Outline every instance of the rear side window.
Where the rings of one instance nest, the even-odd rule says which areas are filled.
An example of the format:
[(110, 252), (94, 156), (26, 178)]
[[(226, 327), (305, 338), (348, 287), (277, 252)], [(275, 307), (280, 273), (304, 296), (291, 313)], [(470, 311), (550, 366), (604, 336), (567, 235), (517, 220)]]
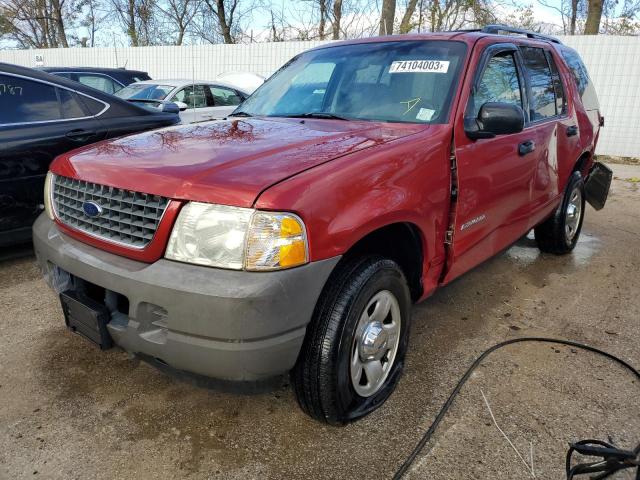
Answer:
[(571, 49), (565, 48), (561, 48), (560, 51), (562, 56), (570, 70), (574, 78), (585, 109), (590, 110), (595, 110), (599, 109), (599, 104), (593, 84), (588, 74), (586, 67), (577, 53)]
[(585, 66), (577, 54), (573, 51), (562, 49), (562, 55), (572, 73), (577, 85), (579, 93), (582, 96), (589, 82), (589, 78)]
[(62, 89), (58, 89), (63, 118), (68, 119), (81, 118), (87, 116), (78, 97), (76, 93), (66, 90)]
[(91, 116), (97, 115), (102, 112), (105, 108), (105, 104), (103, 103), (83, 95), (78, 97), (87, 110)]
[(484, 70), (480, 81), (476, 90), (472, 96), (468, 108), (466, 116), (476, 118), (481, 107), (484, 103), (491, 102), (499, 102), (513, 104), (522, 108), (522, 100), (520, 82), (515, 60), (512, 52), (507, 52), (496, 55), (489, 60)]
[(62, 119), (60, 105), (55, 87), (46, 84), (8, 75), (0, 75), (0, 124), (21, 123), (48, 121)]
[(537, 121), (552, 117), (557, 115), (556, 108), (556, 99), (555, 88), (551, 71), (545, 52), (542, 48), (528, 47), (521, 47), (521, 50), (524, 62), (528, 75), (531, 91), (530, 106), (530, 115), (531, 121)]

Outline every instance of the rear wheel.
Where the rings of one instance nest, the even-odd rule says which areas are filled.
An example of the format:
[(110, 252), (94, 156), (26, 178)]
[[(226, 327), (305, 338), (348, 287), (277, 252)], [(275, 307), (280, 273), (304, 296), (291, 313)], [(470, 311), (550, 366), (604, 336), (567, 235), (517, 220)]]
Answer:
[(584, 217), (585, 206), (584, 183), (580, 172), (574, 172), (571, 177), (566, 188), (562, 202), (552, 216), (536, 227), (534, 231), (537, 244), (541, 251), (557, 254), (565, 254), (571, 252), (577, 243), (581, 230)]
[(303, 410), (315, 419), (333, 424), (343, 424), (366, 415), (380, 406), (391, 394), (401, 374), (408, 341), (411, 303), (409, 289), (404, 274), (394, 261), (377, 257), (367, 257), (347, 261), (332, 275), (317, 305), (313, 320), (308, 327), (302, 351), (293, 372), (293, 383), (298, 401)]

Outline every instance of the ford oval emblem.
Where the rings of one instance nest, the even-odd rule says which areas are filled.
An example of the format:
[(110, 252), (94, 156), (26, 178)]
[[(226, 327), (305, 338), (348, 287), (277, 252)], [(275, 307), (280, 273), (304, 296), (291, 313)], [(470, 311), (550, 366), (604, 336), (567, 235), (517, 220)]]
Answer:
[(90, 217), (96, 217), (100, 216), (103, 212), (103, 208), (97, 203), (92, 201), (85, 201), (82, 205), (83, 210), (86, 215)]

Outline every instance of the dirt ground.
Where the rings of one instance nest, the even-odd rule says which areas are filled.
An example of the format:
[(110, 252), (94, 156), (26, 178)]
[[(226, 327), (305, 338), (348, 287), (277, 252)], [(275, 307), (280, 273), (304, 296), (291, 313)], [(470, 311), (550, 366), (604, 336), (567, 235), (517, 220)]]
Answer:
[[(2, 260), (0, 269), (0, 478), (114, 479), (119, 478), (305, 478), (389, 478), (417, 442), (464, 371), (481, 351), (497, 342), (521, 336), (545, 336), (571, 339), (600, 347), (640, 367), (640, 166), (615, 165), (616, 180), (606, 209), (598, 213), (589, 207), (581, 241), (572, 255), (561, 257), (540, 254), (530, 237), (454, 282), (414, 309), (411, 344), (405, 373), (394, 396), (379, 410), (363, 420), (342, 428), (327, 427), (303, 416), (288, 385), (264, 395), (238, 395), (203, 389), (170, 377), (115, 350), (102, 353), (65, 329), (56, 297), (43, 283), (32, 256)], [(622, 368), (593, 354), (570, 348), (537, 344), (518, 344), (493, 353), (472, 376), (436, 434), (419, 457), (406, 478), (455, 479), (529, 479), (530, 457), (533, 452), (533, 473), (538, 479), (563, 479), (564, 455), (569, 441), (585, 438), (610, 439), (629, 449), (640, 441), (640, 385)], [(522, 462), (492, 422), (483, 393), (498, 424), (528, 463)]]

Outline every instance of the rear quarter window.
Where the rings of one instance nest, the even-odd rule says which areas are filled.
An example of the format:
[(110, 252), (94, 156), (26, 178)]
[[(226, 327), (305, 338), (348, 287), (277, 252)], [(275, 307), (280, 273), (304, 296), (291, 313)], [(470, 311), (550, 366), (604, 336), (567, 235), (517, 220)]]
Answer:
[(599, 110), (599, 103), (595, 89), (589, 75), (586, 67), (577, 52), (571, 49), (565, 47), (560, 49), (561, 55), (571, 72), (576, 84), (581, 99), (586, 110)]

